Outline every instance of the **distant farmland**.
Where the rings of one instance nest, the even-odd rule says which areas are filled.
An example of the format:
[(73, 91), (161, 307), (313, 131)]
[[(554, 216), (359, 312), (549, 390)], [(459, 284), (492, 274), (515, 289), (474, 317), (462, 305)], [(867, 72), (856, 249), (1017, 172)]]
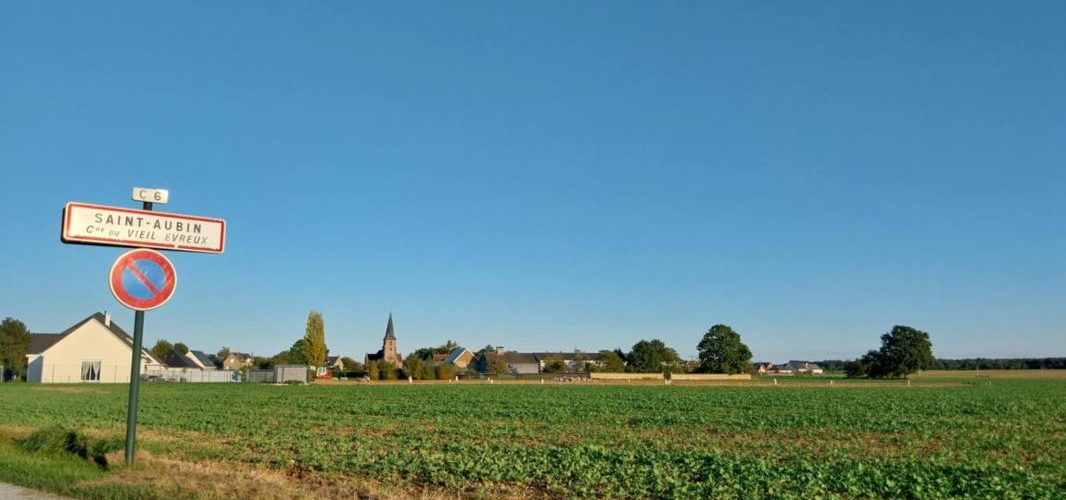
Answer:
[[(142, 447), (147, 453), (138, 469), (105, 471), (77, 460), (31, 456), (14, 443), (35, 430), (55, 423), (78, 429), (95, 438), (121, 437), (125, 412), (125, 386), (0, 386), (0, 481), (17, 482), (81, 497), (178, 498), (200, 496), (318, 497), (332, 495), (517, 497), (748, 498), (766, 497), (918, 497), (1062, 498), (1066, 484), (1066, 379), (1051, 373), (981, 371), (923, 375), (908, 388), (904, 383), (865, 386), (842, 381), (784, 380), (776, 387), (766, 378), (741, 386), (549, 384), (271, 386), (228, 384), (144, 385), (141, 398)], [(64, 481), (48, 480), (49, 470), (61, 475)]]

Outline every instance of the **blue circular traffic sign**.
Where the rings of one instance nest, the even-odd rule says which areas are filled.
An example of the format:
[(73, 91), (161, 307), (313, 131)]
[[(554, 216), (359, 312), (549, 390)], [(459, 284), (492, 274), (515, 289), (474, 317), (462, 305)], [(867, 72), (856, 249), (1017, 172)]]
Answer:
[(134, 249), (120, 256), (112, 266), (109, 277), (109, 282), (112, 292), (118, 301), (130, 309), (142, 311), (153, 309), (161, 306), (170, 299), (176, 287), (176, 272), (171, 262), (162, 254), (154, 250), (142, 249)]

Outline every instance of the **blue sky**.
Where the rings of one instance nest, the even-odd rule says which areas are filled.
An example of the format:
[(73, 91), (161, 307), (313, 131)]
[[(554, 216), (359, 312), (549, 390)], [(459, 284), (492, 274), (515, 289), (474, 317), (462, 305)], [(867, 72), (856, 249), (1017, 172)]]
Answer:
[(738, 330), (760, 360), (851, 358), (877, 346), (879, 335), (899, 323), (930, 331), (937, 356), (1066, 356), (1066, 63), (1066, 5), (1061, 2), (423, 2), (0, 2), (0, 315), (20, 317), (36, 332), (59, 331), (94, 311), (108, 309), (129, 329), (134, 315), (111, 297), (105, 274), (123, 249), (60, 244), (59, 213), (67, 200), (135, 207), (129, 196), (132, 186), (168, 187), (172, 201), (160, 210), (227, 218), (229, 233), (225, 255), (169, 253), (179, 272), (178, 291), (167, 305), (146, 315), (146, 342), (162, 337), (214, 352), (220, 346), (272, 355), (301, 336), (309, 309), (323, 311), (330, 352), (356, 357), (379, 348), (389, 310), (394, 311), (401, 352), (454, 339), (475, 348), (490, 343), (523, 350), (627, 348), (640, 339), (661, 338), (688, 358), (709, 326), (724, 322)]

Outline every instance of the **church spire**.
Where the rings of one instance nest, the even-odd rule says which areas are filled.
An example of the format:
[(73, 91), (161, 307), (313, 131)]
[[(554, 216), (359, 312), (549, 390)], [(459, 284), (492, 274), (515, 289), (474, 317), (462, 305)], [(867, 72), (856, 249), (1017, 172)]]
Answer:
[(395, 337), (393, 322), (392, 314), (390, 311), (389, 315), (388, 322), (385, 335), (384, 340), (396, 340), (396, 335)]

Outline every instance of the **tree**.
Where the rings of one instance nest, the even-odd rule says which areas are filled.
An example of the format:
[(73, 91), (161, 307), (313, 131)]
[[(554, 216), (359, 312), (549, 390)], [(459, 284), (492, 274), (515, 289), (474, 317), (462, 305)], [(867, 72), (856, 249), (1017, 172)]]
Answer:
[(655, 339), (651, 341), (642, 340), (636, 343), (628, 355), (629, 367), (631, 371), (648, 373), (661, 372), (676, 372), (681, 370), (682, 361), (675, 350), (666, 346), (661, 340)]
[(846, 377), (851, 378), (864, 378), (868, 376), (873, 365), (878, 362), (879, 352), (875, 350), (871, 350), (861, 358), (845, 363), (844, 370)]
[(460, 346), (457, 343), (450, 339), (445, 342), (447, 343), (434, 347), (424, 347), (416, 350), (411, 354), (415, 354), (419, 358), (425, 361), (432, 361), (435, 355), (442, 354), (449, 354), (456, 348)]
[(482, 365), (486, 374), (491, 375), (504, 375), (509, 373), (509, 368), (505, 358), (501, 355), (495, 353), (495, 349), (491, 352), (482, 354)]
[(568, 366), (561, 356), (551, 355), (545, 359), (542, 371), (545, 373), (563, 373), (568, 370)]
[(365, 365), (367, 376), (370, 380), (380, 380), (380, 372), (379, 363), (376, 361), (370, 361)]
[(189, 349), (186, 344), (179, 342), (178, 342), (173, 345), (174, 350), (178, 352), (183, 355), (188, 353)]
[(479, 355), (487, 353), (495, 353), (497, 349), (496, 347), (490, 344), (487, 344), (487, 345), (476, 352), (475, 351), (475, 355)]
[(228, 347), (223, 346), (216, 354), (216, 368), (222, 368), (224, 362), (226, 358), (228, 358), (231, 352)]
[(421, 371), (420, 375), (422, 380), (436, 380), (436, 372), (435, 365), (431, 362), (425, 362), (421, 364)]
[(423, 365), (426, 363), (416, 354), (411, 352), (404, 360), (403, 366), (404, 374), (409, 377), (420, 380), (424, 378)]
[(304, 339), (303, 352), (303, 356), (308, 364), (315, 367), (324, 366), (326, 360), (327, 350), (324, 335), (324, 322), (322, 314), (316, 311), (311, 311), (308, 316)]
[(450, 353), (459, 346), (458, 343), (450, 339), (448, 339), (445, 344), (438, 347), (436, 353), (439, 354), (446, 354)]
[(586, 357), (582, 351), (578, 349), (574, 349), (574, 364), (571, 370), (576, 373), (588, 373), (588, 364), (586, 360)]
[(410, 354), (415, 356), (424, 361), (432, 361), (433, 357), (436, 352), (436, 347), (424, 347), (415, 350)]
[(164, 339), (159, 339), (153, 346), (149, 351), (153, 356), (158, 359), (163, 357), (165, 355), (174, 350), (174, 345), (168, 341)]
[(396, 380), (398, 376), (396, 367), (390, 362), (382, 361), (378, 363), (378, 367), (380, 374), (380, 378), (386, 380)]
[(450, 363), (438, 363), (435, 368), (435, 375), (438, 380), (452, 380), (455, 376), (455, 366)]
[(294, 343), (289, 350), (281, 352), (274, 356), (274, 358), (277, 362), (277, 364), (301, 364), (305, 365), (309, 364), (305, 356), (305, 352), (306, 340), (302, 338), (294, 342)]
[(699, 370), (708, 373), (721, 373), (730, 374), (749, 373), (751, 364), (752, 354), (750, 350), (741, 340), (740, 335), (727, 325), (717, 324), (709, 329), (698, 345), (700, 363)]
[(935, 362), (928, 333), (906, 326), (896, 325), (892, 330), (881, 337), (882, 345), (873, 368), (870, 372), (871, 376), (878, 376), (905, 377), (920, 370), (931, 368)]
[(624, 372), (626, 368), (625, 362), (615, 351), (607, 350), (603, 350), (599, 352), (599, 359), (595, 369), (596, 371), (609, 372)]
[[(10, 368), (14, 377), (25, 378), (26, 368), (26, 355), (32, 335), (23, 322), (7, 316), (0, 324), (0, 365)], [(0, 371), (0, 380), (3, 380), (4, 374)]]

